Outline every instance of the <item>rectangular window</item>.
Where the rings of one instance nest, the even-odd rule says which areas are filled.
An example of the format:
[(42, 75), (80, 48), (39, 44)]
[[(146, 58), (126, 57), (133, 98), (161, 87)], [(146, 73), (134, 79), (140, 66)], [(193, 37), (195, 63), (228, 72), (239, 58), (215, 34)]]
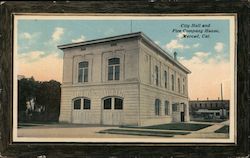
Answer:
[(178, 91), (180, 94), (180, 79), (178, 77)]
[(158, 66), (155, 66), (155, 73), (156, 77), (155, 75), (155, 80), (157, 87), (159, 84), (159, 77)]
[(115, 80), (119, 80), (120, 72), (120, 66), (115, 66)]
[(84, 70), (84, 82), (88, 82), (88, 69), (86, 67)]
[(83, 77), (83, 73), (82, 69), (79, 69), (78, 74), (78, 82), (82, 82), (83, 78), (81, 77)]
[(118, 109), (121, 110), (123, 109), (123, 100), (118, 98), (115, 98), (115, 102), (114, 109)]
[(113, 80), (113, 66), (109, 66), (108, 69), (108, 80)]
[(169, 102), (167, 101), (165, 101), (165, 115), (169, 115)]
[(164, 71), (164, 77), (165, 83), (164, 81), (165, 85), (165, 88), (167, 88), (167, 71)]
[(179, 109), (177, 107), (179, 106), (176, 104), (172, 104), (172, 111), (176, 111), (175, 112)]
[(107, 98), (109, 99), (105, 99), (104, 102), (104, 109), (111, 109), (111, 98)]
[(171, 77), (172, 83), (172, 91), (174, 91), (175, 83), (174, 79), (175, 81), (174, 76), (172, 73)]
[(86, 61), (82, 61), (84, 62), (80, 62), (78, 65), (78, 82), (88, 82), (88, 62)]
[(108, 60), (108, 80), (119, 80), (120, 78), (120, 58), (112, 58)]
[(183, 94), (185, 94), (185, 78), (183, 78)]
[(91, 101), (88, 99), (84, 99), (84, 105), (83, 109), (90, 109), (91, 105)]

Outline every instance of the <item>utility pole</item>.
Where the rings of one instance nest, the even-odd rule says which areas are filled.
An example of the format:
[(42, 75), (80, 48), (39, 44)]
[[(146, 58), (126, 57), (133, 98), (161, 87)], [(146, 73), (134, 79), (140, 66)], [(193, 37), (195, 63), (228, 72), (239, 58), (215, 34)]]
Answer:
[(222, 82), (221, 85), (221, 99), (223, 102), (223, 93)]

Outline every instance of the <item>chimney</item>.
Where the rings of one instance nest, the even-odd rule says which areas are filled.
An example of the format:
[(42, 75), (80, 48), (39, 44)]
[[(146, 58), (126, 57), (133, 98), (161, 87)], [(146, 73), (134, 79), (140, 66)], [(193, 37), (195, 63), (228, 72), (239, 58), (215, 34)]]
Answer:
[(174, 52), (174, 59), (177, 60), (177, 52)]
[(199, 99), (200, 98), (197, 98), (197, 102)]
[(209, 100), (208, 96), (207, 99), (208, 100)]
[(220, 100), (220, 97), (218, 97), (218, 100)]

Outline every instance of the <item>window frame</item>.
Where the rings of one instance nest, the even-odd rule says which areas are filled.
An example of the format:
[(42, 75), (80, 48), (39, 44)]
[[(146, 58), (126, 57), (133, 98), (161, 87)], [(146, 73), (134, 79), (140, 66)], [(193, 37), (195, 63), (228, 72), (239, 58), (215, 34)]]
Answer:
[[(159, 99), (155, 99), (155, 106), (154, 104), (155, 112), (155, 116), (160, 116), (161, 106), (161, 100)], [(157, 103), (158, 103), (158, 104), (157, 105)]]
[[(78, 63), (78, 75), (77, 82), (80, 83), (84, 83), (88, 82), (89, 78), (88, 80), (89, 74), (89, 62), (87, 61), (82, 61)], [(81, 62), (82, 63), (87, 63), (87, 66), (80, 67)], [(81, 73), (81, 82), (80, 79), (80, 71)]]
[[(108, 81), (116, 81), (120, 80), (121, 76), (120, 77), (121, 73), (121, 61), (120, 57), (112, 57), (114, 58), (109, 58), (108, 61), (108, 73), (107, 71), (108, 76), (107, 77)], [(110, 63), (112, 59), (118, 59), (118, 63)], [(112, 76), (110, 79), (110, 74), (112, 74)], [(112, 68), (112, 73), (110, 72), (111, 70)], [(118, 69), (118, 73), (117, 71)]]

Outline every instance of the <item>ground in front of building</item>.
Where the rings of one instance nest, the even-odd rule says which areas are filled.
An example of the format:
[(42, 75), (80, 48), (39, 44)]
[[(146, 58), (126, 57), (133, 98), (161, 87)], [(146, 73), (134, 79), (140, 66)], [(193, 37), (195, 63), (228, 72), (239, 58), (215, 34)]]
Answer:
[(142, 127), (131, 127), (107, 126), (93, 125), (73, 124), (21, 124), (18, 129), (18, 137), (24, 137), (53, 138), (151, 138), (155, 137), (176, 138), (229, 138), (229, 121), (224, 121), (226, 122), (218, 123), (192, 122), (188, 123), (173, 123)]

